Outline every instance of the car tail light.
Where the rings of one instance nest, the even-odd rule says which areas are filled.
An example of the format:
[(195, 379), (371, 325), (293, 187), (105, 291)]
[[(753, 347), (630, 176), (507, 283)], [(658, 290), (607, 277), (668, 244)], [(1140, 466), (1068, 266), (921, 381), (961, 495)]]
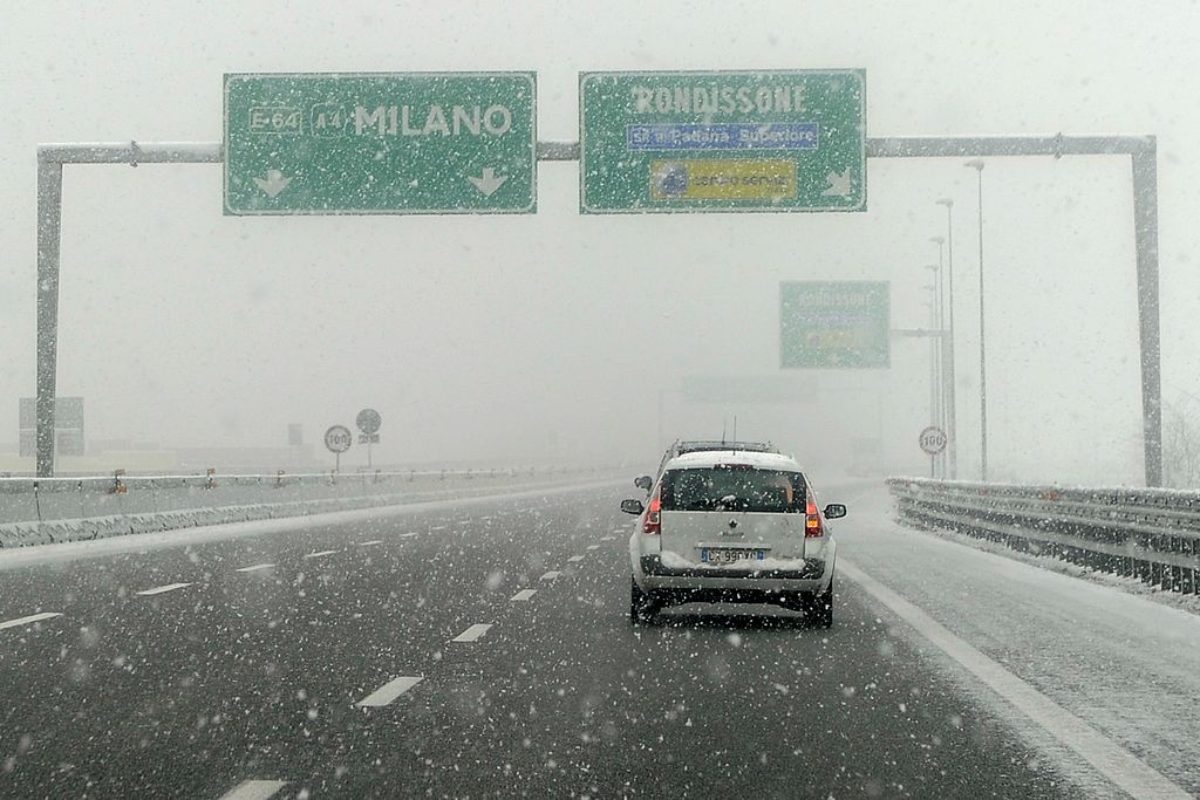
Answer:
[(821, 519), (815, 502), (810, 498), (806, 505), (805, 538), (820, 538), (823, 534), (823, 529)]
[(661, 534), (661, 507), (660, 490), (656, 487), (645, 515), (643, 526), (643, 533), (649, 535), (657, 535)]

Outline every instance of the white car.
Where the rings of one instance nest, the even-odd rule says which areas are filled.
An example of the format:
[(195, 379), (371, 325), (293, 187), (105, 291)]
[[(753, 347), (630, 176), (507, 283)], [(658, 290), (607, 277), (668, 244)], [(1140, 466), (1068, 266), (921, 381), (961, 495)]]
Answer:
[(630, 618), (635, 622), (648, 622), (658, 610), (668, 605), (691, 602), (734, 602), (771, 603), (802, 612), (812, 625), (830, 627), (833, 617), (833, 583), (836, 549), (828, 521), (845, 516), (846, 506), (833, 503), (820, 510), (813, 488), (795, 460), (782, 454), (728, 450), (689, 453), (669, 460), (653, 487), (646, 506), (639, 500), (623, 500), (621, 510), (640, 517), (629, 542), (632, 571)]

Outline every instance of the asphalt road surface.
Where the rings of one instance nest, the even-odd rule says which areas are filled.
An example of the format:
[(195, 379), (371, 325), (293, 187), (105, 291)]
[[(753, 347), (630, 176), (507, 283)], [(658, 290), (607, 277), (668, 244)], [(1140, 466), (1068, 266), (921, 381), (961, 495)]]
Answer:
[[(838, 577), (833, 629), (809, 629), (797, 614), (760, 607), (689, 606), (663, 614), (656, 625), (633, 627), (628, 620), (629, 570), (626, 541), (632, 520), (616, 504), (635, 490), (596, 489), (423, 507), (366, 522), (271, 533), (6, 569), (0, 562), (0, 798), (126, 798), (509, 797), (1049, 798), (1095, 796), (1093, 789), (1065, 777), (1041, 743), (986, 700), (986, 692), (942, 664), (899, 619), (851, 579)], [(853, 560), (853, 505), (842, 552)]]

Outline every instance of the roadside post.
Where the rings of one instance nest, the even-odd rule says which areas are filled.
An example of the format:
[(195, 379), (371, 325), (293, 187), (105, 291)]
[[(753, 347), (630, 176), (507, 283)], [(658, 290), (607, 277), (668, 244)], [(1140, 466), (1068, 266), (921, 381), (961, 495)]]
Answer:
[(351, 447), (353, 436), (349, 429), (341, 425), (333, 425), (325, 432), (324, 439), (326, 448), (335, 454), (335, 474), (340, 473), (340, 455)]
[(372, 455), (372, 445), (380, 442), (379, 430), (381, 426), (381, 416), (377, 410), (366, 408), (359, 412), (356, 418), (356, 424), (360, 431), (359, 444), (367, 444), (367, 453), (368, 469), (373, 468)]
[(918, 442), (920, 447), (930, 458), (930, 477), (935, 478), (935, 471), (936, 457), (945, 449), (947, 442), (947, 435), (941, 428), (934, 426), (928, 426), (920, 432)]

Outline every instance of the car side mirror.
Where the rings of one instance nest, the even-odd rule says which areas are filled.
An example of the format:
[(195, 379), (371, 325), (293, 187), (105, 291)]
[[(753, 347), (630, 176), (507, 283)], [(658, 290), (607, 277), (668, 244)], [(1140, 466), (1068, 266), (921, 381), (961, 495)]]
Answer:
[(641, 501), (636, 499), (626, 499), (621, 502), (621, 510), (625, 513), (635, 515), (639, 515), (644, 511), (644, 507)]
[(835, 519), (845, 517), (847, 514), (847, 509), (846, 505), (833, 503), (827, 505), (824, 510), (824, 516), (828, 519)]
[(644, 475), (635, 479), (634, 483), (635, 486), (648, 492), (653, 484), (653, 479), (648, 475)]

